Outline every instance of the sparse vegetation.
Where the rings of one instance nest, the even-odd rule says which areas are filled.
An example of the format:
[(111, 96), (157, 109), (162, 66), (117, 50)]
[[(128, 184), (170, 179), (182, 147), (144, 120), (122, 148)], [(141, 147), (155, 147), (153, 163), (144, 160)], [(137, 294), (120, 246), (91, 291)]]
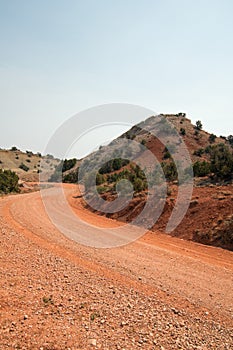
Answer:
[[(65, 159), (64, 161), (60, 161), (55, 167), (53, 174), (50, 177), (48, 181), (51, 182), (62, 182), (60, 181), (67, 182), (77, 182), (78, 180), (78, 176), (77, 172), (72, 172), (74, 173), (66, 174), (63, 179), (63, 173), (68, 170), (72, 169), (75, 165), (77, 161), (78, 160), (74, 158), (72, 159)], [(51, 157), (49, 154), (49, 159), (46, 159), (46, 163), (50, 164)]]
[(55, 304), (54, 303), (54, 302), (52, 298), (52, 296), (48, 296), (50, 297), (43, 297), (43, 299), (42, 299), (45, 305), (46, 306)]
[(116, 171), (120, 169), (124, 166), (128, 164), (129, 164), (129, 160), (120, 158), (114, 158), (107, 162), (100, 168), (99, 173), (101, 174), (105, 174), (110, 173), (114, 171)]
[(90, 315), (90, 320), (93, 321), (97, 318), (101, 316), (100, 315), (99, 312), (95, 312)]

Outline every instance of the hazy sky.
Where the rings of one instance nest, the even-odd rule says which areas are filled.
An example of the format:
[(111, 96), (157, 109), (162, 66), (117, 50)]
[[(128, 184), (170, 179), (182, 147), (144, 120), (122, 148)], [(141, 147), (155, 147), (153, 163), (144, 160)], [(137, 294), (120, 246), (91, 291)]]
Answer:
[[(232, 121), (233, 109), (233, 0), (227, 0), (98, 0), (66, 0), (20, 0), (0, 0), (0, 94), (1, 136), (0, 147), (10, 147), (16, 144), (19, 148), (42, 152), (53, 132), (68, 118), (82, 110), (96, 105), (115, 102), (125, 102), (144, 106), (157, 112), (166, 113), (186, 112), (194, 122), (200, 118), (205, 129), (216, 134), (228, 135), (233, 133)], [(111, 136), (111, 131), (107, 135), (108, 140)]]

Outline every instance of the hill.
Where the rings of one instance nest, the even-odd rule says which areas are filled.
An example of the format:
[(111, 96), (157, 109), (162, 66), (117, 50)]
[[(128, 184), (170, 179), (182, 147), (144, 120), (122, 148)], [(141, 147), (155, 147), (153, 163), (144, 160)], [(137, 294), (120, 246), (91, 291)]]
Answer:
[[(18, 149), (14, 145), (10, 150), (0, 149), (0, 170), (4, 171), (5, 170), (9, 170), (17, 175), (19, 179), (19, 183), (21, 189), (24, 193), (28, 187), (28, 190), (31, 186), (23, 183), (27, 182), (37, 182), (38, 184), (39, 178), (39, 174), (42, 170), (43, 165), (41, 165), (42, 158), (44, 159), (40, 153), (35, 154), (30, 151), (23, 152)], [(60, 160), (55, 158), (50, 155), (46, 155), (46, 164), (50, 166), (50, 171), (54, 172), (57, 166), (60, 162)]]
[[(203, 130), (201, 121), (197, 121), (194, 126), (184, 113), (173, 115), (163, 115), (149, 118), (133, 127), (108, 145), (91, 154), (82, 161), (82, 165), (78, 170), (87, 191), (93, 184), (93, 169), (98, 168), (96, 180), (97, 190), (107, 204), (98, 207), (99, 200), (89, 191), (86, 196), (87, 202), (82, 202), (86, 207), (103, 215), (126, 222), (130, 222), (139, 216), (146, 205), (148, 198), (148, 190), (149, 182), (158, 182), (164, 173), (167, 186), (166, 200), (163, 212), (158, 221), (152, 225), (151, 230), (165, 232), (166, 226), (176, 204), (178, 193), (178, 185), (189, 181), (192, 177), (192, 169), (194, 173), (194, 187), (190, 205), (184, 218), (179, 226), (169, 234), (186, 239), (223, 247), (229, 249), (233, 249), (232, 222), (233, 224), (232, 209), (233, 192), (232, 183), (233, 165), (232, 136), (224, 137), (218, 137)], [(134, 195), (126, 206), (112, 213), (105, 210), (109, 203), (116, 201), (119, 193), (119, 182), (124, 179), (130, 181), (134, 188)], [(185, 151), (179, 151), (181, 142), (180, 138), (182, 138), (190, 156), (190, 163), (185, 164)], [(179, 161), (183, 170), (182, 179), (177, 172), (177, 165)], [(159, 165), (150, 160), (151, 152), (158, 161)], [(163, 174), (159, 173), (159, 166), (162, 167)], [(179, 153), (179, 159), (173, 162)], [(150, 212), (145, 220), (149, 220)], [(127, 186), (122, 190), (127, 192)]]
[(0, 150), (0, 169), (10, 170), (15, 172), (21, 180), (34, 181), (38, 181), (38, 175), (40, 166), (41, 154), (34, 154), (29, 151), (25, 152), (19, 151), (16, 147), (12, 147), (12, 149), (8, 150)]

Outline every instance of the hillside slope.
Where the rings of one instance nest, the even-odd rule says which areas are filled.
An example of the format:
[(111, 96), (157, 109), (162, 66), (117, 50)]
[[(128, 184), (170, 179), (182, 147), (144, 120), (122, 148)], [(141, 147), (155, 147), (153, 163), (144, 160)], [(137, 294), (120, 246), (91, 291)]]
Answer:
[[(30, 151), (23, 152), (19, 150), (15, 147), (11, 147), (13, 148), (9, 150), (0, 149), (0, 169), (9, 170), (13, 171), (18, 175), (20, 180), (25, 181), (39, 182), (39, 173), (41, 170), (41, 161), (42, 157), (40, 153), (35, 154)], [(55, 170), (56, 165), (59, 163), (59, 160), (55, 159), (51, 155), (52, 161), (50, 163), (51, 171)]]
[[(87, 202), (83, 201), (84, 206), (103, 215), (126, 222), (130, 222), (140, 214), (148, 201), (148, 180), (145, 176), (143, 166), (139, 169), (136, 164), (147, 164), (147, 169), (152, 180), (157, 176), (155, 164), (150, 161), (150, 153), (153, 153), (160, 164), (166, 176), (168, 188), (164, 209), (158, 221), (150, 228), (155, 231), (159, 230), (165, 232), (167, 222), (175, 206), (177, 200), (178, 188), (177, 174), (173, 162), (173, 156), (179, 147), (180, 142), (179, 137), (183, 140), (189, 153), (194, 172), (194, 189), (189, 208), (180, 225), (170, 233), (171, 235), (208, 244), (214, 245), (233, 250), (232, 221), (233, 190), (232, 183), (233, 157), (231, 144), (232, 138), (228, 137), (218, 137), (203, 130), (200, 120), (194, 126), (184, 114), (175, 115), (163, 115), (161, 120), (157, 117), (151, 117), (135, 126), (105, 147), (85, 158), (79, 175), (83, 178), (84, 184), (89, 185), (89, 175), (98, 163), (102, 165), (97, 178), (97, 189), (102, 198), (107, 202), (115, 201), (118, 195), (116, 189), (118, 181), (126, 179), (132, 182), (135, 192), (129, 204), (121, 210), (114, 213), (108, 212), (104, 214), (101, 208), (96, 211), (97, 201), (96, 197)], [(129, 147), (122, 147), (122, 140), (130, 140)], [(116, 162), (105, 161), (109, 155), (116, 159)], [(130, 159), (131, 163), (125, 163), (121, 159)], [(225, 155), (230, 157), (228, 163), (228, 158), (224, 159)], [(179, 135), (177, 138), (174, 128)]]

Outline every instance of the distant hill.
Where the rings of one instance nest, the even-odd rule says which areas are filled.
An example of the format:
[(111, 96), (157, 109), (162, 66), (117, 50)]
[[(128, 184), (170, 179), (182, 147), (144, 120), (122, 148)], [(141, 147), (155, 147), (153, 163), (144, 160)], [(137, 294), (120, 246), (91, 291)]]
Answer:
[[(40, 165), (42, 157), (40, 153), (35, 154), (30, 151), (23, 152), (19, 150), (13, 146), (11, 150), (6, 150), (0, 149), (0, 169), (9, 170), (13, 171), (18, 175), (20, 180), (27, 181), (38, 182), (39, 179)], [(59, 162), (59, 160), (54, 160), (53, 158), (52, 169), (54, 170), (56, 166)]]

